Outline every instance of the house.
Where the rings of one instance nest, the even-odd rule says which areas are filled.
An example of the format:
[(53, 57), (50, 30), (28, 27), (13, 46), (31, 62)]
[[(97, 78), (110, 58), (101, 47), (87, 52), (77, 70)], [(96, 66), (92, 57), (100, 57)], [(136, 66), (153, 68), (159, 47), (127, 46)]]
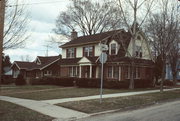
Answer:
[[(167, 80), (171, 80), (172, 82), (173, 78), (171, 66), (168, 62), (166, 65), (166, 75), (165, 79)], [(177, 66), (177, 72), (176, 79), (179, 80), (180, 80), (180, 60), (176, 63), (178, 63)]]
[[(99, 61), (99, 57), (101, 53), (100, 47), (100, 43), (107, 45), (109, 49), (106, 52), (108, 56), (107, 62), (105, 63), (104, 68), (104, 78), (108, 80), (115, 80), (119, 81), (126, 80), (130, 79), (130, 64), (132, 52), (132, 44), (131, 37), (130, 33), (122, 29), (123, 30), (116, 30), (97, 34), (86, 36), (82, 36), (78, 37), (77, 32), (73, 30), (71, 34), (71, 41), (67, 42), (59, 47), (62, 48), (62, 58), (60, 61), (61, 77), (67, 77), (90, 78), (100, 78), (101, 68), (101, 64)], [(146, 38), (143, 33), (139, 33), (136, 40), (135, 45), (135, 50), (136, 58), (134, 59), (135, 65), (135, 71), (134, 75), (135, 79), (151, 79), (152, 77), (152, 72), (153, 64), (151, 60), (151, 54), (150, 50), (146, 41)]]
[(61, 57), (59, 56), (48, 56), (50, 57), (36, 56), (38, 57), (34, 60), (36, 61), (31, 62), (15, 61), (12, 66), (11, 69), (12, 67), (13, 78), (17, 78), (18, 75), (21, 74), (23, 75), (25, 79), (34, 78), (41, 78), (45, 76), (58, 76), (60, 73), (59, 65), (59, 61)]

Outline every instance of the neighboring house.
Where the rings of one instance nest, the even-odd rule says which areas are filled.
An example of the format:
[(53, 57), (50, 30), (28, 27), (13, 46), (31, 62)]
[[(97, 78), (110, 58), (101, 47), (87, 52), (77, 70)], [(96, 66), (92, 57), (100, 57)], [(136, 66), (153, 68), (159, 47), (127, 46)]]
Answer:
[[(173, 80), (173, 78), (171, 66), (172, 65), (168, 64), (166, 66), (166, 80)], [(177, 75), (177, 80), (180, 80), (180, 60), (176, 63), (178, 63), (177, 66), (177, 74), (176, 77)]]
[[(128, 55), (132, 55), (132, 44), (131, 37), (130, 33), (123, 30), (118, 30), (101, 33), (92, 35), (86, 36), (77, 37), (77, 32), (73, 31), (71, 34), (71, 41), (68, 42), (63, 45), (59, 46), (62, 48), (62, 59), (60, 60), (61, 72), (61, 77), (67, 77), (90, 78), (100, 78), (101, 68), (101, 64), (99, 61), (99, 57), (101, 53), (100, 47), (99, 44), (103, 43), (107, 45), (109, 49), (106, 53), (108, 54), (108, 58), (107, 61), (104, 66), (104, 77), (105, 79), (114, 80), (120, 80), (118, 81), (130, 79), (130, 56)], [(135, 61), (135, 71), (134, 75), (135, 79), (151, 79), (152, 77), (152, 72), (153, 64), (151, 60), (151, 53), (146, 41), (145, 36), (141, 33), (140, 33), (137, 38), (136, 42), (135, 43), (135, 52), (136, 56)]]
[(34, 62), (30, 62), (16, 61), (14, 62), (11, 68), (12, 68), (13, 78), (17, 78), (17, 76), (21, 73), (24, 77), (25, 79), (32, 78), (40, 78), (46, 76), (58, 76), (60, 74), (59, 61), (61, 57), (59, 56), (51, 56), (47, 57), (37, 56), (36, 60)]

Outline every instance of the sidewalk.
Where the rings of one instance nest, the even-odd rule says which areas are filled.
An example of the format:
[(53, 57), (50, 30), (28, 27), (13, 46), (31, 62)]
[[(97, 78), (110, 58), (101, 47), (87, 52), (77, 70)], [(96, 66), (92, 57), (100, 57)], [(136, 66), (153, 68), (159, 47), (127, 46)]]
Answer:
[[(100, 97), (99, 95), (95, 95), (93, 96), (80, 97), (72, 98), (56, 99), (48, 100), (44, 100), (40, 101), (43, 102), (51, 104), (66, 103), (64, 102), (79, 101), (88, 100), (95, 99), (99, 99)], [(123, 93), (107, 94), (106, 94), (101, 97), (106, 98), (120, 97), (127, 96), (138, 95), (142, 94), (155, 93), (160, 91), (158, 90), (149, 90), (151, 91), (146, 91), (130, 92)], [(164, 89), (164, 91), (171, 91), (175, 90), (180, 89), (180, 88), (174, 88), (172, 89)]]
[(66, 119), (77, 117), (75, 118), (81, 118), (89, 116), (88, 114), (80, 112), (74, 110), (68, 109), (62, 107), (49, 104), (48, 104), (44, 102), (31, 100), (15, 98), (4, 96), (0, 96), (0, 100), (6, 101), (9, 102), (20, 105), (24, 107), (28, 108), (41, 113), (47, 115), (51, 117), (56, 118), (63, 120), (67, 120)]

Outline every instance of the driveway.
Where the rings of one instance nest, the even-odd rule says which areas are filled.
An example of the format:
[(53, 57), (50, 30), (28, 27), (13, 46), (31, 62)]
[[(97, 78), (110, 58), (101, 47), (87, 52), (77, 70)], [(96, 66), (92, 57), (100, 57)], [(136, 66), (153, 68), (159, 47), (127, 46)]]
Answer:
[(121, 112), (112, 113), (108, 114), (94, 116), (88, 117), (90, 118), (81, 119), (78, 121), (180, 121), (180, 100), (177, 101), (169, 102), (158, 105), (153, 106), (141, 109), (131, 111)]

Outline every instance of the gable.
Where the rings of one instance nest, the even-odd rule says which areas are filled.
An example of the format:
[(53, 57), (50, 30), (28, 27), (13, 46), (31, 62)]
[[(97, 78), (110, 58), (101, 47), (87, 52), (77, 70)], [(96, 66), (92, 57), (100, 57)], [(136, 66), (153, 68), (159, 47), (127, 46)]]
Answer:
[[(141, 34), (139, 34), (136, 39), (135, 42), (135, 46), (134, 50), (135, 48), (134, 53), (136, 51), (136, 47), (141, 47), (142, 53), (142, 58), (140, 59), (146, 59), (151, 60), (152, 58), (150, 48), (147, 42), (145, 37)], [(133, 53), (133, 46), (132, 48), (133, 44), (132, 46), (133, 42), (131, 38), (126, 54), (127, 57), (132, 57)]]
[(78, 63), (91, 63), (91, 61), (85, 57), (81, 58), (83, 59), (80, 59)]

